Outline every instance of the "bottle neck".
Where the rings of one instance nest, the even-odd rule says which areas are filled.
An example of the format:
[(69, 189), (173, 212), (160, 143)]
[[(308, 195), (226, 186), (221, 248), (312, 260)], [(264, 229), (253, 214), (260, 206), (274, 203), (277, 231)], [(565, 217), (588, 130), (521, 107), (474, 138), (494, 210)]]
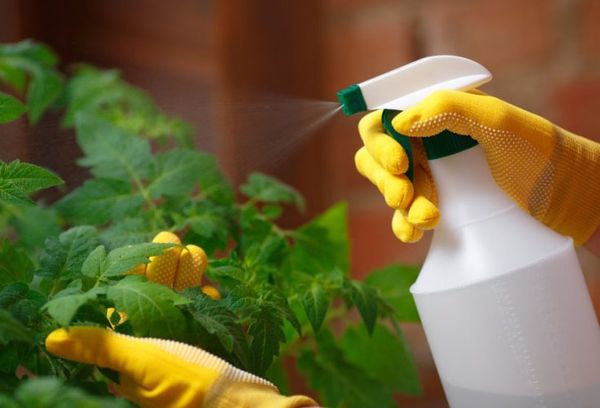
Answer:
[(439, 207), (441, 214), (440, 228), (456, 228), (491, 216), (500, 212), (509, 210), (515, 206), (513, 202), (497, 185), (492, 176), (482, 149), (478, 144), (454, 154), (442, 157), (429, 161), (430, 166), (437, 190)]

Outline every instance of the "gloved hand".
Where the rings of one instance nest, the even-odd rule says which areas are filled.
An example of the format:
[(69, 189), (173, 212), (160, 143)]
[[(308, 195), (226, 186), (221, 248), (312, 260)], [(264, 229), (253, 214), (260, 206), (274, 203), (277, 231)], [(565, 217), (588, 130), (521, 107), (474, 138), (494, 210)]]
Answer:
[(420, 138), (435, 135), (446, 129), (454, 133), (470, 136), (479, 142), (485, 154), (495, 181), (517, 204), (538, 220), (561, 234), (571, 236), (577, 244), (583, 244), (600, 226), (600, 144), (571, 133), (556, 126), (547, 120), (496, 98), (478, 92), (438, 91), (395, 117), (391, 124), (398, 133), (410, 136), (414, 159), (414, 186), (404, 175), (408, 166), (408, 160), (401, 146), (385, 133), (381, 121), (381, 111), (369, 113), (359, 122), (359, 131), (365, 146), (356, 153), (355, 161), (358, 171), (376, 185), (384, 196), (388, 205), (396, 210), (391, 224), (395, 235), (404, 242), (414, 242), (420, 239), (424, 230), (434, 228), (440, 218), (434, 184)]
[[(183, 290), (190, 287), (195, 287), (201, 284), (202, 277), (208, 265), (208, 259), (206, 254), (202, 248), (195, 245), (187, 245), (182, 248), (180, 238), (173, 233), (168, 231), (162, 231), (155, 236), (152, 242), (157, 243), (171, 243), (179, 245), (165, 250), (164, 253), (158, 256), (150, 257), (150, 263), (138, 265), (127, 273), (146, 276), (148, 280), (159, 283), (179, 291)], [(215, 300), (220, 299), (220, 294), (218, 290), (210, 285), (204, 285), (201, 289), (203, 293)], [(107, 317), (112, 323), (113, 319), (113, 314), (117, 311), (113, 308), (107, 308)], [(123, 312), (118, 312), (120, 317), (116, 325), (120, 324), (126, 321), (128, 316)]]
[(207, 256), (203, 249), (194, 245), (188, 245), (181, 247), (181, 242), (178, 236), (171, 232), (166, 231), (162, 231), (154, 237), (152, 242), (157, 243), (171, 243), (179, 245), (168, 249), (159, 256), (151, 257), (149, 264), (142, 264), (132, 269), (129, 273), (134, 274), (144, 275), (151, 281), (159, 283), (179, 291), (191, 287), (199, 286), (201, 282), (202, 276), (207, 267), (208, 261)]
[(312, 399), (302, 396), (284, 397), (279, 394), (276, 387), (265, 380), (235, 368), (224, 361), (202, 350), (185, 344), (167, 340), (131, 337), (96, 327), (75, 327), (68, 330), (60, 329), (53, 331), (46, 339), (46, 347), (51, 353), (66, 359), (112, 369), (120, 373), (120, 383), (116, 387), (119, 394), (143, 407), (178, 408), (190, 407), (223, 408), (282, 408), (313, 407), (317, 405)]

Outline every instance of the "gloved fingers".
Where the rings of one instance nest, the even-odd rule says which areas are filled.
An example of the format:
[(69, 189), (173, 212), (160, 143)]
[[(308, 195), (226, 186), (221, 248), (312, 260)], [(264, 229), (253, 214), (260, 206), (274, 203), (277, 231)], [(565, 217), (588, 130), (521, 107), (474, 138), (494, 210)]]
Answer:
[(500, 121), (504, 119), (503, 115), (489, 115), (494, 109), (487, 109), (497, 103), (506, 104), (498, 99), (479, 92), (467, 92), (448, 90), (442, 90), (433, 93), (415, 105), (395, 116), (391, 124), (397, 132), (411, 136), (431, 136), (439, 133), (446, 129), (458, 134), (469, 135), (476, 139), (478, 133), (485, 127), (493, 128), (500, 125)]
[(82, 326), (83, 327), (73, 327), (68, 329), (59, 329), (55, 330), (48, 335), (45, 341), (46, 348), (53, 354), (66, 359), (77, 361), (82, 363), (91, 364), (112, 369), (120, 372), (127, 364), (130, 360), (135, 358), (136, 353), (131, 354), (119, 352), (122, 350), (134, 348), (131, 339), (126, 336), (121, 336), (103, 328)]
[(122, 397), (143, 407), (153, 408), (166, 407), (170, 406), (169, 398), (173, 399), (170, 394), (164, 395), (164, 392), (158, 387), (151, 389), (145, 388), (138, 383), (130, 376), (126, 374), (121, 374), (119, 384), (114, 384), (114, 388), (118, 396)]
[(139, 405), (148, 406), (144, 403), (146, 402), (141, 396), (143, 388), (138, 385), (131, 377), (125, 374), (120, 374), (119, 379), (119, 383), (111, 383), (116, 395), (119, 397), (122, 397)]
[[(70, 360), (112, 369), (121, 373), (126, 373), (140, 385), (152, 379), (146, 374), (152, 374), (153, 368), (152, 364), (156, 365), (156, 359), (160, 359), (160, 350), (132, 337), (120, 335), (108, 330), (96, 327), (74, 327), (67, 329), (58, 329), (51, 332), (45, 340), (45, 344), (48, 351), (57, 356)], [(157, 384), (145, 384), (154, 386)]]
[(415, 163), (414, 166), (414, 198), (408, 210), (407, 221), (414, 226), (420, 229), (425, 230), (433, 229), (438, 224), (440, 217), (440, 213), (437, 204), (437, 196), (435, 187), (433, 177), (429, 168), (422, 141), (415, 139), (411, 139), (411, 144)]
[(181, 251), (177, 266), (177, 274), (176, 274), (173, 286), (175, 290), (180, 291), (190, 287), (200, 286), (203, 273), (207, 267), (208, 261), (207, 255), (203, 249), (195, 245), (186, 245)]
[(423, 196), (417, 196), (411, 205), (408, 212), (407, 218), (407, 222), (414, 226), (416, 228), (423, 230), (429, 230), (435, 228), (439, 222), (440, 218), (440, 213), (438, 207), (433, 204), (430, 200)]
[(423, 234), (423, 230), (419, 229), (408, 221), (402, 211), (403, 210), (396, 210), (393, 215), (391, 224), (393, 232), (398, 239), (405, 243), (413, 243), (418, 241), (422, 238)]
[(357, 151), (355, 158), (355, 164), (359, 173), (371, 181), (379, 190), (383, 196), (388, 206), (395, 209), (405, 209), (411, 203), (413, 196), (413, 186), (406, 176), (402, 175), (399, 176), (393, 175), (388, 172), (376, 162), (365, 146)]
[[(182, 248), (178, 246), (166, 249), (161, 255), (152, 257), (150, 258), (150, 262), (146, 268), (146, 277), (151, 281), (162, 284), (168, 287), (172, 287), (176, 276), (178, 261)], [(156, 235), (152, 242), (157, 243), (171, 243), (180, 245), (182, 243), (175, 234), (167, 231), (163, 231)]]
[(382, 122), (382, 111), (378, 110), (367, 114), (360, 121), (358, 126), (359, 132), (365, 147), (375, 161), (385, 170), (389, 173), (395, 175), (400, 175), (405, 173), (408, 168), (408, 158), (403, 148), (392, 138), (385, 132)]

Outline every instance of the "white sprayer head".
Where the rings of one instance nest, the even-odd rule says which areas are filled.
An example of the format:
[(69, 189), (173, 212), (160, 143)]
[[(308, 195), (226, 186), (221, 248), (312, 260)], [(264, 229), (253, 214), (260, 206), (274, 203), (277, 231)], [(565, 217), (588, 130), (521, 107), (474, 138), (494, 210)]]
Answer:
[(447, 55), (426, 57), (340, 91), (337, 95), (342, 107), (343, 112), (347, 115), (366, 110), (387, 109), (404, 110), (420, 101), (432, 93), (439, 90), (466, 90), (475, 88), (491, 80), (492, 76), (488, 70), (478, 63), (463, 57)]

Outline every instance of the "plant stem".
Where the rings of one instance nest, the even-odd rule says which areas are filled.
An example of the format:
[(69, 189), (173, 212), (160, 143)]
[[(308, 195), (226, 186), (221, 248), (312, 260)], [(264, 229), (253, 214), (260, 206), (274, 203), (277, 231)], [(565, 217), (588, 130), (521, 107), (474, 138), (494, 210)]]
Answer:
[(138, 189), (141, 194), (144, 200), (149, 206), (153, 214), (155, 220), (160, 224), (159, 227), (162, 228), (166, 226), (166, 222), (159, 213), (158, 208), (155, 203), (150, 196), (148, 191), (143, 184), (141, 180), (134, 171), (128, 168), (128, 171), (131, 176), (134, 183)]
[[(315, 335), (309, 322), (301, 327), (301, 331), (304, 333), (312, 333), (307, 335), (297, 337), (289, 343), (282, 346), (280, 350), (280, 355), (282, 356), (287, 355), (297, 357), (298, 352), (304, 349), (308, 346), (316, 346)], [(322, 327), (333, 320), (346, 316), (347, 312), (344, 307), (336, 307), (328, 312), (323, 322)]]

